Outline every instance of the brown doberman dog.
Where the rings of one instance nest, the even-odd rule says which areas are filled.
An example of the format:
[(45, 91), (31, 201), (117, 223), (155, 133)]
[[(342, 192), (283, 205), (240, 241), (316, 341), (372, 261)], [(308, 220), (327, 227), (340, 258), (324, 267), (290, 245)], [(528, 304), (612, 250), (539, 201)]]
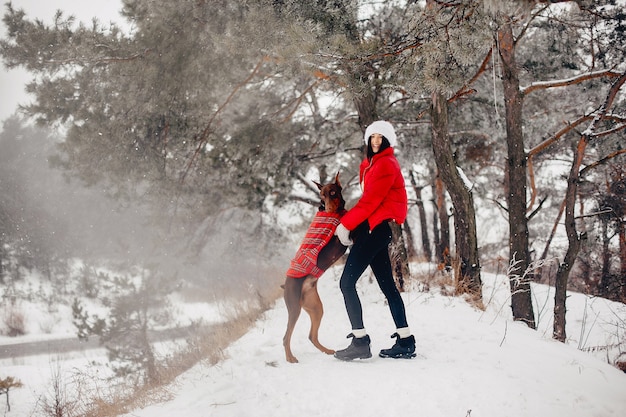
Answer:
[[(288, 313), (287, 329), (283, 339), (283, 344), (287, 361), (291, 363), (297, 363), (298, 361), (291, 351), (290, 343), (293, 330), (303, 308), (309, 315), (311, 323), (309, 339), (319, 350), (327, 354), (334, 354), (334, 350), (325, 347), (318, 341), (318, 333), (323, 313), (323, 305), (317, 289), (317, 282), (319, 275), (337, 261), (345, 252), (347, 247), (341, 244), (338, 238), (333, 234), (339, 222), (339, 218), (345, 211), (345, 202), (342, 196), (342, 187), (339, 181), (339, 173), (337, 173), (334, 182), (323, 186), (315, 182), (320, 191), (322, 202), (318, 216), (334, 217), (336, 221), (332, 222), (331, 229), (327, 231), (326, 239), (320, 239), (328, 242), (319, 251), (313, 267), (314, 272), (307, 273), (303, 272), (299, 278), (292, 277), (288, 275), (283, 286), (284, 290), (284, 298)], [(307, 241), (306, 235), (298, 254), (300, 254)], [(321, 228), (315, 226), (315, 221), (309, 229), (319, 230)], [(320, 240), (318, 235), (315, 241)]]

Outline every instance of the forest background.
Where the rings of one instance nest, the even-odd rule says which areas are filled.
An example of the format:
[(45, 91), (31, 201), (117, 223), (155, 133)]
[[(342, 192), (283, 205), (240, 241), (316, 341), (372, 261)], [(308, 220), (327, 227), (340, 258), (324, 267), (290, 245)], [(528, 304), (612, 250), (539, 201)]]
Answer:
[[(26, 270), (38, 270), (58, 287), (58, 297), (68, 293), (69, 270), (75, 258), (125, 273), (105, 278), (87, 266), (76, 288), (95, 299), (104, 281), (120, 290), (109, 317), (94, 319), (79, 301), (73, 307), (82, 336), (97, 334), (110, 342), (123, 317), (149, 327), (159, 320), (158, 307), (171, 291), (196, 300), (273, 298), (283, 278), (284, 268), (319, 201), (310, 180), (329, 181), (339, 171), (349, 208), (359, 196), (358, 172), (365, 126), (377, 119), (392, 121), (400, 138), (396, 154), (404, 171), (410, 198), (409, 220), (395, 231), (394, 268), (399, 287), (410, 278), (409, 260), (435, 263), (454, 277), (455, 291), (481, 306), (481, 269), (508, 273), (513, 317), (535, 328), (530, 282), (541, 282), (556, 286), (553, 338), (565, 341), (566, 290), (574, 290), (623, 302), (626, 298), (626, 202), (624, 80), (625, 11), (623, 1), (350, 1), (167, 1), (125, 0), (121, 12), (127, 26), (97, 22), (82, 24), (60, 11), (50, 23), (31, 18), (7, 3), (3, 21), (9, 32), (0, 42), (0, 53), (7, 68), (23, 68), (33, 76), (27, 88), (34, 100), (5, 122), (0, 138), (0, 278), (6, 301), (19, 296), (14, 289)], [(139, 361), (148, 381), (155, 371), (150, 361)], [(125, 296), (144, 302), (118, 302)]]

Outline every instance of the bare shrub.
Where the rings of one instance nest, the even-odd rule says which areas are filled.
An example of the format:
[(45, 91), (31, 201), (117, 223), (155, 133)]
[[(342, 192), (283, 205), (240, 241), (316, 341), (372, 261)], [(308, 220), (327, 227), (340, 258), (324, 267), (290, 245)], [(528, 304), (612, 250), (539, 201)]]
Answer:
[(132, 399), (141, 392), (142, 388), (135, 385), (127, 379), (111, 378), (90, 367), (63, 371), (60, 366), (60, 362), (56, 362), (51, 368), (51, 376), (49, 389), (39, 400), (37, 407), (38, 415), (49, 417), (112, 417), (129, 412), (128, 404), (132, 403)]
[(73, 417), (79, 415), (76, 414), (78, 402), (75, 398), (71, 398), (65, 382), (63, 379), (60, 367), (57, 361), (56, 366), (51, 368), (51, 377), (49, 392), (43, 397), (39, 406), (43, 415), (51, 417)]
[[(581, 327), (578, 349), (592, 354), (598, 357), (602, 357), (607, 363), (612, 365), (625, 372), (626, 372), (626, 321), (625, 317), (626, 307), (624, 304), (614, 303), (610, 305), (611, 319), (598, 319), (599, 314), (594, 310), (593, 301), (599, 299), (593, 298), (588, 299), (592, 301), (585, 305), (584, 315)], [(588, 345), (589, 336), (595, 326), (601, 326), (605, 335), (605, 343), (596, 345)]]
[(452, 260), (452, 267), (454, 279), (454, 285), (455, 291), (454, 295), (459, 296), (463, 296), (468, 303), (474, 307), (482, 311), (486, 310), (482, 298), (482, 294), (479, 288), (478, 290), (471, 288), (471, 283), (469, 279), (462, 279), (461, 261), (459, 257), (455, 256)]
[(22, 335), (26, 334), (25, 325), (25, 317), (23, 312), (16, 304), (12, 303), (4, 308), (3, 321), (7, 329), (6, 335), (12, 337), (22, 336)]
[(416, 281), (417, 285), (413, 285), (413, 289), (422, 292), (429, 292), (437, 289), (441, 295), (448, 296), (453, 296), (455, 293), (455, 283), (451, 268), (436, 268), (418, 272), (415, 275), (417, 279)]
[(6, 399), (7, 411), (11, 411), (10, 403), (10, 399), (9, 394), (11, 389), (15, 388), (19, 388), (23, 386), (22, 382), (12, 377), (7, 377), (0, 380), (0, 395), (6, 395)]
[(46, 318), (42, 319), (39, 323), (39, 329), (46, 334), (52, 334), (54, 328), (58, 321), (58, 317), (57, 316), (53, 314), (49, 314)]

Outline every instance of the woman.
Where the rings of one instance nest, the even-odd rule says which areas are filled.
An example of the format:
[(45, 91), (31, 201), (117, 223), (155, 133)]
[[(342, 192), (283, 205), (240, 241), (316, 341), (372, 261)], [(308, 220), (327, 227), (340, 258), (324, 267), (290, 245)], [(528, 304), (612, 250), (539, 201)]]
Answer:
[(360, 165), (360, 179), (362, 195), (357, 204), (343, 216), (335, 233), (346, 247), (352, 244), (350, 233), (354, 238), (354, 244), (350, 250), (340, 281), (340, 285), (352, 330), (348, 337), (353, 339), (347, 348), (336, 352), (335, 357), (341, 360), (365, 359), (371, 357), (370, 340), (363, 323), (362, 307), (356, 288), (356, 283), (368, 266), (372, 269), (379, 286), (386, 298), (397, 330), (391, 337), (396, 337), (396, 341), (392, 348), (380, 350), (379, 357), (410, 358), (415, 357), (415, 339), (408, 327), (404, 303), (393, 279), (388, 247), (391, 242), (392, 234), (389, 222), (403, 224), (407, 214), (407, 198), (404, 181), (399, 164), (394, 155), (394, 150), (397, 140), (393, 126), (385, 121), (376, 121), (366, 128), (364, 139), (367, 149), (367, 155)]

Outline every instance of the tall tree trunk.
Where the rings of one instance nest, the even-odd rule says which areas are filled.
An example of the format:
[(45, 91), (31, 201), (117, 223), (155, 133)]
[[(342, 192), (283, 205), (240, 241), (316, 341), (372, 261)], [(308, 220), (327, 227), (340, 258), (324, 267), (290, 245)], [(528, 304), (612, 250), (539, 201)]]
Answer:
[(622, 278), (626, 279), (626, 221), (620, 219), (617, 226), (619, 229), (619, 249), (620, 269)]
[(584, 135), (580, 140), (576, 148), (573, 162), (568, 178), (565, 202), (565, 227), (568, 240), (568, 248), (563, 261), (559, 266), (557, 273), (555, 287), (555, 299), (553, 333), (553, 338), (562, 342), (566, 341), (566, 299), (567, 283), (569, 275), (580, 249), (581, 241), (576, 229), (575, 208), (580, 168), (587, 144), (587, 139)]
[[(565, 225), (568, 242), (568, 248), (563, 261), (558, 268), (556, 281), (553, 337), (563, 343), (566, 339), (565, 317), (566, 313), (566, 294), (568, 278), (581, 246), (581, 240), (586, 236), (583, 234), (579, 235), (576, 229), (576, 221), (574, 213), (578, 184), (580, 180), (580, 169), (587, 145), (593, 137), (597, 124), (605, 115), (613, 103), (626, 79), (626, 71), (612, 84), (605, 101), (601, 107), (596, 113), (590, 125), (580, 139), (575, 150), (574, 157), (568, 178), (568, 183), (565, 201)], [(621, 282), (625, 281), (622, 276)]]
[(413, 231), (408, 221), (405, 221), (403, 228), (406, 246), (407, 256), (409, 260), (417, 258), (417, 252), (415, 246), (415, 241)]
[(517, 66), (515, 56), (515, 45), (512, 29), (512, 21), (500, 28), (497, 34), (503, 74), (502, 79), (504, 93), (508, 159), (506, 167), (505, 189), (507, 198), (509, 231), (509, 278), (511, 294), (512, 313), (514, 320), (523, 321), (531, 328), (536, 329), (532, 300), (530, 282), (532, 278), (532, 273), (529, 269), (530, 263), (528, 222), (526, 214), (527, 208), (526, 199), (527, 181), (526, 176), (527, 164), (522, 127), (522, 118), (523, 96), (520, 89)]
[(392, 222), (391, 226), (393, 241), (390, 250), (390, 255), (397, 287), (401, 292), (404, 291), (404, 287), (405, 279), (410, 278), (410, 273), (408, 263), (408, 257), (406, 248), (406, 244), (403, 237), (403, 226)]
[(439, 224), (439, 212), (437, 203), (435, 199), (433, 199), (433, 219), (432, 223), (434, 240), (435, 258), (437, 262), (441, 262), (442, 257), (441, 248)]
[(601, 218), (601, 225), (602, 247), (602, 265), (599, 285), (598, 285), (600, 292), (601, 296), (606, 296), (606, 290), (611, 279), (610, 274), (610, 262), (611, 258), (610, 243), (610, 237), (608, 231), (608, 225), (609, 219), (605, 218)]
[[(352, 101), (358, 114), (358, 122), (362, 132), (365, 132), (366, 128), (373, 122), (379, 119), (377, 107), (377, 93), (375, 85), (370, 79), (371, 70), (364, 66), (358, 66), (351, 69), (352, 87)], [(369, 89), (362, 89), (362, 85), (368, 85)], [(352, 41), (358, 43), (358, 38)]]
[(481, 288), (480, 266), (478, 250), (474, 206), (472, 194), (458, 171), (450, 144), (448, 132), (448, 106), (446, 98), (440, 93), (432, 93), (431, 119), (433, 139), (432, 144), (437, 166), (451, 198), (454, 208), (455, 242), (456, 254), (460, 263), (460, 271), (457, 280), (457, 292), (470, 294), (476, 300), (482, 299)]
[(623, 303), (626, 303), (626, 221), (619, 219), (618, 218), (619, 236), (619, 248), (620, 270), (621, 274), (620, 275), (619, 285), (621, 297), (619, 300)]
[(358, 123), (363, 133), (369, 124), (379, 119), (376, 107), (376, 102), (375, 98), (373, 94), (365, 94), (354, 97), (353, 102), (357, 111), (358, 117)]
[(428, 226), (426, 214), (421, 192), (422, 192), (422, 188), (420, 186), (417, 205), (418, 209), (420, 225), (421, 237), (421, 245), (425, 260), (426, 259), (429, 263), (432, 259), (432, 252), (429, 238), (428, 233)]
[(435, 202), (437, 213), (439, 227), (438, 240), (436, 237), (436, 250), (437, 260), (442, 268), (451, 266), (450, 253), (450, 240), (449, 219), (445, 197), (445, 188), (444, 183), (441, 178), (441, 173), (437, 168), (437, 172), (435, 176)]
[(424, 256), (427, 261), (432, 261), (432, 253), (428, 233), (426, 215), (424, 204), (422, 197), (422, 193), (423, 187), (417, 185), (415, 178), (411, 171), (410, 180), (416, 195), (416, 205), (418, 209), (420, 225), (421, 235), (421, 246)]

